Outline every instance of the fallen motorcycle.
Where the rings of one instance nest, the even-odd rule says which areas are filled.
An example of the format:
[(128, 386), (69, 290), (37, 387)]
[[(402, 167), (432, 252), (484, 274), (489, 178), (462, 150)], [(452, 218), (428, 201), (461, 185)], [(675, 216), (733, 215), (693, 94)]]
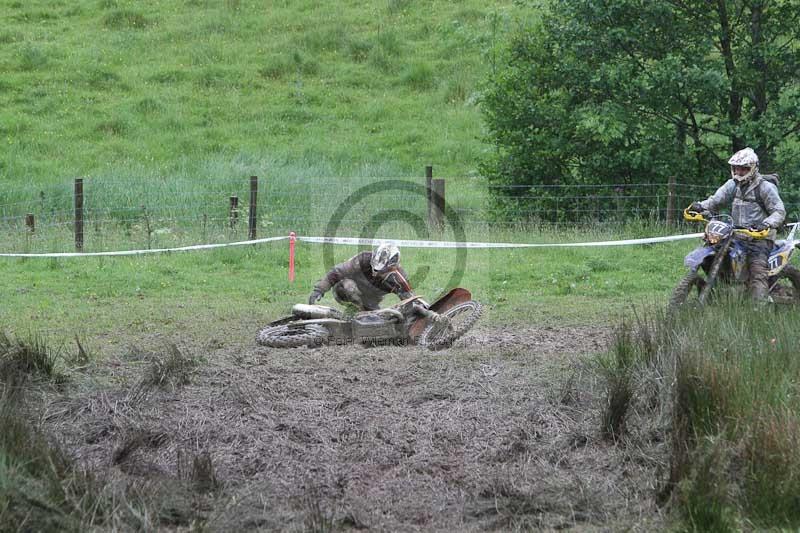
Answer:
[[(745, 284), (749, 275), (745, 251), (740, 238), (759, 239), (768, 236), (768, 230), (758, 232), (747, 229), (734, 227), (730, 216), (690, 211), (687, 207), (684, 211), (684, 220), (706, 223), (703, 239), (704, 243), (686, 256), (684, 263), (690, 270), (673, 290), (668, 309), (673, 310), (685, 304), (695, 297), (698, 304), (704, 304), (715, 290), (718, 282), (729, 285)], [(786, 238), (776, 241), (768, 257), (768, 272), (769, 300), (775, 303), (800, 303), (800, 270), (789, 263), (795, 249), (800, 243), (795, 237), (798, 225), (795, 224)]]
[(481, 304), (473, 300), (469, 291), (462, 288), (455, 288), (429, 306), (419, 295), (406, 299), (391, 307), (372, 311), (363, 311), (349, 317), (335, 308), (319, 305), (295, 304), (291, 315), (272, 322), (258, 332), (256, 339), (257, 344), (268, 347), (283, 348), (333, 344), (337, 345), (360, 344), (367, 346), (392, 344), (396, 345), (419, 344), (433, 350), (448, 348), (474, 325), (480, 317), (482, 310)]

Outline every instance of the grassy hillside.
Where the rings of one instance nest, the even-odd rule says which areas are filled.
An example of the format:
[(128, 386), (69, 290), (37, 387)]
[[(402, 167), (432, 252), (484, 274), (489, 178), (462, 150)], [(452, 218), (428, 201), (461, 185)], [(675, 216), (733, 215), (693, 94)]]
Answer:
[(427, 164), (436, 165), (438, 175), (464, 175), (475, 171), (476, 160), (484, 149), (478, 110), (479, 82), (493, 65), (504, 35), (522, 14), (512, 1), (461, 0), (291, 1), (190, 0), (137, 2), (130, 0), (0, 0), (0, 178), (6, 183), (53, 183), (79, 176), (195, 175), (279, 172), (283, 166), (309, 167), (319, 175), (345, 175), (365, 172), (374, 175), (420, 175)]

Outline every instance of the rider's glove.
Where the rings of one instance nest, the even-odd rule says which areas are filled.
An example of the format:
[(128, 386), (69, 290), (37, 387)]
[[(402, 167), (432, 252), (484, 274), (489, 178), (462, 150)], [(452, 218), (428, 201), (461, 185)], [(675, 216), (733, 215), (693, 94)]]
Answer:
[(317, 303), (322, 297), (323, 293), (317, 289), (315, 289), (310, 295), (308, 301), (309, 305), (313, 305)]
[(700, 202), (692, 202), (692, 203), (689, 207), (689, 211), (693, 212), (697, 212), (699, 213), (705, 211), (703, 207)]
[(760, 232), (766, 230), (771, 229), (771, 226), (766, 223), (762, 221), (754, 225), (751, 229), (751, 231)]

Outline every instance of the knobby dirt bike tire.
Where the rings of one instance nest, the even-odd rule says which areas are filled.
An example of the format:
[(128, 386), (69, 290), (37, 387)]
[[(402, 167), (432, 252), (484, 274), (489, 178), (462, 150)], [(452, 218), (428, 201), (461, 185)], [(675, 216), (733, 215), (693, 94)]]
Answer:
[(696, 271), (692, 271), (687, 273), (674, 289), (669, 302), (669, 310), (672, 311), (676, 310), (688, 301), (693, 289), (696, 289), (696, 296), (698, 296), (705, 287), (706, 283), (705, 279)]
[(328, 335), (328, 331), (324, 327), (317, 324), (289, 324), (267, 327), (258, 332), (256, 340), (257, 344), (263, 346), (279, 348), (290, 348), (322, 344)]
[(776, 281), (782, 279), (787, 279), (791, 282), (793, 289), (793, 295), (789, 301), (783, 301), (778, 303), (796, 304), (800, 304), (800, 270), (796, 267), (792, 265), (786, 265), (778, 274), (776, 277)]
[(419, 344), (423, 345), (432, 350), (436, 350), (448, 348), (459, 338), (469, 331), (481, 316), (482, 310), (482, 305), (478, 302), (470, 300), (453, 307), (441, 314), (449, 318), (453, 318), (467, 312), (467, 316), (455, 328), (447, 327), (442, 327), (441, 323), (433, 322), (426, 327), (419, 339)]
[(705, 280), (705, 285), (701, 287), (699, 291), (698, 300), (701, 305), (706, 303), (715, 285), (718, 280), (719, 272), (731, 246), (733, 241), (733, 236), (729, 236), (715, 251), (715, 256), (707, 273)]

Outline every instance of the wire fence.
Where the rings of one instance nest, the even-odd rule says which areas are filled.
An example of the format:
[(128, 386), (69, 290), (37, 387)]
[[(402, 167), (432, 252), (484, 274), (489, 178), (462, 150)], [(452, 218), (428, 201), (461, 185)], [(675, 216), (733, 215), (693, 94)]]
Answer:
[[(566, 225), (574, 226), (642, 220), (658, 223), (675, 223), (682, 209), (693, 201), (706, 198), (716, 187), (676, 182), (656, 183), (545, 185), (488, 185), (479, 178), (418, 179), (381, 177), (265, 179), (233, 179), (119, 180), (87, 179), (41, 187), (26, 186), (0, 191), (0, 228), (4, 251), (101, 251), (120, 246), (151, 248), (222, 242), (284, 234), (373, 236), (391, 230), (422, 238), (456, 230), (469, 234), (488, 230)], [(796, 214), (800, 205), (787, 202), (787, 211)]]

